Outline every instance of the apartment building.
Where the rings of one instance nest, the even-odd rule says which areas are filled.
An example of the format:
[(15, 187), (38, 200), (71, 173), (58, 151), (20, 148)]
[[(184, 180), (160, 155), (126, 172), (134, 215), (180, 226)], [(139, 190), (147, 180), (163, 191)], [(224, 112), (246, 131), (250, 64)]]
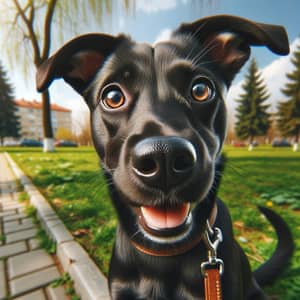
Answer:
[[(24, 99), (19, 99), (14, 101), (16, 105), (17, 109), (17, 114), (19, 117), (21, 130), (21, 134), (22, 138), (27, 138), (31, 139), (42, 140), (43, 136), (42, 115), (42, 103), (37, 101), (28, 101)], [(52, 124), (55, 136), (55, 134), (58, 128), (63, 128), (67, 129), (71, 131), (71, 115), (72, 111), (64, 107), (60, 106), (56, 104), (51, 104), (51, 112)]]

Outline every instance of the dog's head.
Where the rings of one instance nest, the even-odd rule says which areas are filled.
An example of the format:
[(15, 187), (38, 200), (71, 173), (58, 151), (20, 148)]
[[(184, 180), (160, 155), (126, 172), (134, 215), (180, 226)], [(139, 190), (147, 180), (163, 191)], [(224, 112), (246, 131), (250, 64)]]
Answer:
[(136, 43), (124, 36), (115, 37), (102, 34), (90, 34), (79, 37), (69, 42), (39, 67), (37, 75), (37, 86), (39, 91), (46, 89), (55, 78), (62, 78), (83, 96), (90, 109), (94, 143), (107, 176), (113, 181), (113, 198), (123, 228), (136, 244), (142, 244), (149, 249), (164, 250), (169, 248), (171, 242), (173, 249), (182, 249), (186, 243), (192, 244), (197, 240), (210, 213), (214, 199), (208, 199), (209, 192), (213, 189), (215, 177), (215, 169), (226, 132), (226, 112), (224, 99), (231, 82), (236, 74), (250, 56), (250, 46), (266, 46), (275, 53), (284, 55), (290, 51), (285, 31), (282, 27), (258, 23), (232, 16), (221, 15), (202, 19), (190, 24), (183, 24), (174, 32), (168, 41), (159, 43), (154, 46)]

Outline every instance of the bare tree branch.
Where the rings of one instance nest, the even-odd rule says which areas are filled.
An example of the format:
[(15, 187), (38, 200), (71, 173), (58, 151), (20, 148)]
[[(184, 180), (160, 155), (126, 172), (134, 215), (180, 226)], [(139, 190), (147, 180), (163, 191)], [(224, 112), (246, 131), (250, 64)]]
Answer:
[(47, 11), (46, 13), (44, 25), (44, 45), (41, 58), (41, 62), (47, 58), (48, 58), (50, 49), (51, 35), (51, 28), (52, 20), (54, 12), (55, 7), (57, 2), (57, 0), (50, 0), (48, 3)]
[(33, 25), (27, 17), (19, 3), (18, 0), (13, 0), (14, 3), (17, 10), (25, 24), (27, 28), (29, 34), (33, 49), (34, 55), (34, 61), (35, 65), (39, 65), (41, 61), (40, 52), (40, 50), (38, 42), (36, 35), (34, 31)]
[(33, 0), (29, 1), (30, 10), (29, 15), (29, 21), (32, 25), (34, 22), (35, 10), (34, 8), (33, 1), (31, 1)]

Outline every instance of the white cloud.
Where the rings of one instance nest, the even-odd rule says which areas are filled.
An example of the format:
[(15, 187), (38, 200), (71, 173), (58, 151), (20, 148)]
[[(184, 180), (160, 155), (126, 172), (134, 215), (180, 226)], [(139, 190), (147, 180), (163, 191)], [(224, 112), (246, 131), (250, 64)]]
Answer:
[(148, 13), (155, 13), (159, 11), (174, 9), (177, 5), (177, 1), (175, 0), (137, 0), (136, 5), (137, 12), (138, 11), (142, 11)]
[(155, 40), (154, 43), (155, 44), (159, 42), (169, 40), (170, 36), (171, 36), (172, 30), (168, 28), (164, 28), (166, 29), (161, 30)]
[[(270, 95), (269, 102), (271, 106), (272, 111), (275, 111), (278, 101), (282, 100), (282, 94), (280, 90), (286, 82), (286, 74), (292, 70), (293, 70), (293, 66), (291, 62), (291, 57), (299, 41), (298, 39), (295, 39), (290, 46), (290, 54), (287, 56), (283, 56), (275, 60), (267, 66), (261, 70), (262, 75), (265, 82), (268, 88)], [(227, 106), (229, 111), (229, 115), (233, 116), (235, 112), (234, 111), (237, 105), (236, 100), (242, 92), (242, 88), (243, 80), (233, 85), (230, 89), (227, 96)]]

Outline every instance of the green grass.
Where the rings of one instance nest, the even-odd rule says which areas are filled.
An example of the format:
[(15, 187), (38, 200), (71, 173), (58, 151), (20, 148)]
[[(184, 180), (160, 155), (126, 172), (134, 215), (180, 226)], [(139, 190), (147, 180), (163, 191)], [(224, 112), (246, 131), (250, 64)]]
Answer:
[[(224, 150), (228, 157), (228, 162), (219, 194), (229, 208), (233, 220), (235, 235), (249, 257), (251, 265), (254, 269), (270, 256), (276, 246), (276, 239), (272, 227), (262, 218), (255, 205), (263, 205), (270, 206), (286, 220), (290, 226), (296, 242), (296, 252), (290, 267), (283, 272), (281, 279), (277, 281), (270, 287), (266, 288), (267, 293), (275, 299), (298, 299), (300, 291), (300, 227), (299, 223), (300, 181), (300, 153), (293, 153), (290, 148), (284, 149), (261, 146), (250, 152), (245, 148), (235, 148), (227, 146)], [(107, 273), (113, 243), (115, 228), (117, 223), (115, 213), (111, 205), (105, 183), (100, 171), (97, 156), (91, 148), (68, 149), (60, 149), (56, 152), (44, 154), (40, 149), (18, 148), (10, 148), (9, 151), (20, 166), (31, 178), (47, 198), (70, 230), (91, 255), (102, 270)]]
[(278, 296), (274, 299), (298, 299), (300, 290), (300, 228), (299, 224), (300, 216), (299, 212), (300, 196), (300, 152), (294, 153), (289, 148), (275, 149), (268, 147), (258, 147), (254, 151), (250, 152), (243, 148), (239, 149), (227, 146), (224, 151), (228, 157), (228, 161), (219, 195), (226, 203), (229, 208), (234, 224), (234, 230), (237, 238), (246, 252), (254, 270), (263, 261), (269, 257), (274, 250), (276, 243), (276, 238), (272, 227), (259, 215), (256, 205), (262, 205), (271, 207), (285, 219), (290, 226), (295, 240), (296, 247), (296, 251), (290, 267), (284, 271), (281, 277), (283, 279), (277, 281), (270, 287), (265, 288), (269, 295)]
[(29, 199), (29, 195), (25, 192), (23, 191), (22, 193), (21, 191), (18, 197), (18, 201), (23, 202), (27, 202)]
[(57, 288), (55, 287), (63, 286), (65, 290), (66, 295), (68, 295), (70, 300), (80, 300), (80, 297), (77, 296), (74, 288), (74, 284), (69, 274), (67, 273), (63, 273), (61, 277), (57, 279), (52, 283), (52, 287)]
[(0, 234), (0, 242), (3, 242), (4, 243), (6, 239), (6, 236), (2, 234)]

